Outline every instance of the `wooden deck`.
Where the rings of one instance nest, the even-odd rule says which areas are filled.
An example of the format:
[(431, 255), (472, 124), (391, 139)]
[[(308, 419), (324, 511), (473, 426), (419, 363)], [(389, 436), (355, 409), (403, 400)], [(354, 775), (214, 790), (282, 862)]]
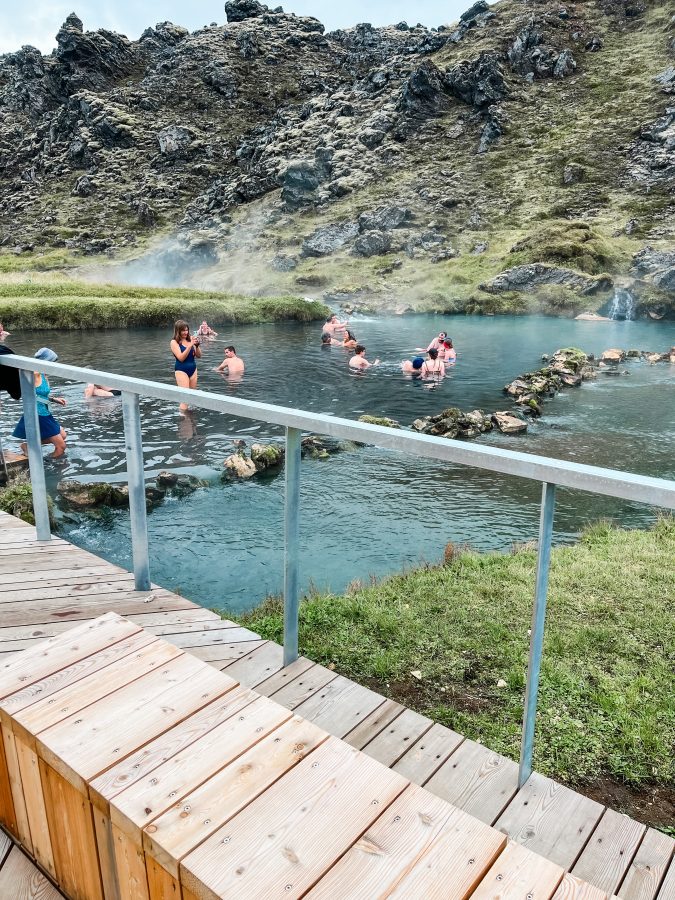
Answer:
[[(675, 900), (675, 841), (535, 773), (520, 792), (517, 788), (517, 764), (328, 669), (302, 658), (284, 670), (280, 647), (162, 588), (137, 594), (130, 574), (56, 537), (48, 545), (36, 542), (33, 528), (0, 513), (0, 666), (17, 652), (111, 610), (188, 652), (363, 752), (404, 778), (512, 838), (495, 863), (494, 884), (486, 877), (472, 897), (520, 897), (600, 900), (616, 895), (627, 900)], [(31, 866), (18, 848), (9, 849), (0, 835), (0, 898), (58, 896), (53, 889)], [(346, 853), (310, 893), (311, 897), (353, 896), (345, 890), (362, 855), (355, 850)], [(533, 854), (541, 855), (541, 887), (531, 891), (531, 881), (520, 877), (531, 868)], [(395, 892), (390, 896), (426, 897), (424, 883), (406, 879), (405, 893)], [(33, 892), (7, 892), (8, 876), (20, 883), (42, 882)], [(395, 844), (398, 836), (382, 821), (382, 840)], [(378, 867), (374, 859), (371, 884), (378, 884)], [(566, 870), (564, 881), (552, 876)], [(402, 820), (412, 813), (401, 810)]]

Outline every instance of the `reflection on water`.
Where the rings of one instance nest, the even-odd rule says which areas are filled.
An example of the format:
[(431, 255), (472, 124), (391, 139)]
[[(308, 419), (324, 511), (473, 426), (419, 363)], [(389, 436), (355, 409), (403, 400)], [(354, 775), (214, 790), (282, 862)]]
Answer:
[[(286, 324), (232, 327), (223, 342), (205, 343), (199, 369), (199, 387), (222, 394), (354, 418), (364, 413), (390, 416), (409, 426), (413, 419), (452, 406), (490, 411), (510, 406), (500, 389), (519, 373), (541, 366), (541, 354), (572, 345), (597, 354), (609, 346), (662, 350), (675, 343), (675, 323), (581, 322), (543, 318), (412, 317), (354, 321), (356, 335), (383, 364), (354, 378), (343, 348), (321, 348), (320, 325)], [(527, 481), (363, 447), (323, 460), (302, 461), (301, 581), (339, 590), (351, 581), (438, 559), (448, 541), (486, 548), (508, 548), (512, 542), (536, 538), (541, 488)], [(250, 443), (282, 438), (280, 428), (199, 409), (182, 412), (167, 402), (141, 400), (146, 474), (169, 468), (206, 478), (211, 486), (182, 499), (169, 498), (149, 515), (152, 574), (156, 581), (206, 605), (243, 609), (282, 587), (283, 477), (266, 477), (243, 483), (221, 482), (222, 463), (240, 438)], [(554, 398), (526, 436), (489, 435), (481, 442), (629, 471), (675, 478), (672, 450), (675, 435), (674, 368), (666, 364), (651, 366), (641, 362), (627, 364), (628, 376), (600, 379)], [(35, 332), (11, 336), (14, 350), (31, 354), (42, 345), (55, 347), (62, 361), (173, 383), (169, 328), (79, 333)], [(69, 405), (55, 413), (69, 433), (67, 457), (46, 464), (50, 491), (61, 477), (123, 479), (125, 462), (120, 398), (83, 400), (82, 385), (59, 386)], [(568, 540), (587, 522), (607, 515), (632, 526), (649, 523), (653, 511), (642, 506), (560, 490), (556, 515), (556, 539)], [(100, 519), (76, 518), (62, 524), (65, 537), (123, 565), (131, 565), (127, 511), (114, 511)], [(400, 363), (446, 326), (458, 351), (458, 363), (434, 389), (400, 371)], [(247, 365), (243, 378), (214, 372), (226, 344), (233, 343)], [(3, 441), (13, 448), (11, 436), (20, 405), (4, 400), (0, 425)]]

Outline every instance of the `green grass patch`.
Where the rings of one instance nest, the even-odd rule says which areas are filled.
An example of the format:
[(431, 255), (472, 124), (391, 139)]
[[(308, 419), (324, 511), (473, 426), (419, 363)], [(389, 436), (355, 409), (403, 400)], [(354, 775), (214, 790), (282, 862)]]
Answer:
[(316, 301), (310, 302), (295, 296), (255, 297), (219, 292), (210, 293), (185, 289), (157, 288), (76, 282), (59, 282), (40, 284), (22, 282), (0, 284), (0, 319), (10, 331), (21, 329), (64, 329), (111, 328), (137, 326), (167, 326), (180, 317), (193, 322), (204, 317), (214, 324), (257, 323), (287, 320), (312, 321), (324, 318), (330, 312), (326, 306)]
[(10, 253), (0, 253), (0, 274), (5, 274), (35, 271), (47, 271), (75, 266), (74, 260), (70, 251), (62, 250), (52, 250), (43, 252), (29, 252), (20, 254)]
[[(32, 486), (26, 475), (22, 474), (11, 480), (7, 485), (0, 487), (0, 510), (21, 519), (31, 525), (35, 525), (33, 507)], [(53, 508), (52, 500), (48, 496), (48, 505), (50, 520), (53, 524), (52, 512)]]
[[(634, 786), (650, 783), (674, 784), (675, 702), (672, 673), (675, 644), (672, 601), (675, 594), (675, 520), (666, 517), (648, 531), (624, 531), (603, 522), (587, 530), (576, 545), (554, 549), (551, 563), (549, 601), (535, 748), (535, 766), (540, 772), (572, 784), (605, 775)], [(518, 760), (537, 553), (523, 548), (510, 554), (462, 552), (442, 566), (420, 568), (365, 587), (357, 585), (344, 596), (319, 595), (306, 598), (300, 608), (300, 652), (407, 705), (503, 754)], [(282, 612), (280, 602), (271, 599), (242, 619), (264, 638), (282, 641)]]

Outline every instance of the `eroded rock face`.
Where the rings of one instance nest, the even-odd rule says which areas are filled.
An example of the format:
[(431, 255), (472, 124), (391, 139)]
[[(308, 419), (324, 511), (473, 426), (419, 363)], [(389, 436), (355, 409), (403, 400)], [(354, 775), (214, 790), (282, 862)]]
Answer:
[(516, 266), (501, 273), (489, 282), (482, 284), (480, 288), (491, 293), (496, 293), (504, 291), (518, 291), (531, 292), (541, 285), (562, 285), (576, 289), (582, 294), (592, 294), (611, 286), (611, 281), (606, 277), (599, 277), (587, 276), (575, 271), (540, 263)]
[(481, 53), (477, 59), (471, 62), (463, 62), (446, 72), (443, 81), (448, 90), (457, 98), (470, 105), (480, 109), (485, 108), (505, 98), (507, 93), (503, 70), (495, 54), (487, 53)]
[(302, 248), (304, 255), (315, 257), (330, 255), (355, 238), (359, 233), (359, 226), (355, 223), (338, 223), (325, 226), (318, 229), (311, 235), (303, 241)]
[(635, 254), (633, 261), (633, 273), (640, 277), (649, 281), (663, 290), (675, 291), (675, 250), (657, 250), (647, 247)]

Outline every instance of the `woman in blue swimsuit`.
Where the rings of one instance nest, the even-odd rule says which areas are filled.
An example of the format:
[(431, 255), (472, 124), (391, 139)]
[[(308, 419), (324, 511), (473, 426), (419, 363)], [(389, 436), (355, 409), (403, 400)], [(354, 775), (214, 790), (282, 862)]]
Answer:
[[(174, 327), (174, 336), (170, 344), (172, 352), (175, 358), (175, 378), (178, 386), (186, 388), (196, 389), (198, 376), (196, 359), (201, 358), (201, 350), (199, 340), (192, 338), (188, 323), (182, 320), (177, 320)], [(188, 404), (180, 403), (180, 410), (188, 409)]]
[[(33, 373), (37, 406), (41, 443), (45, 444), (50, 443), (55, 447), (51, 458), (57, 458), (63, 455), (66, 449), (66, 433), (49, 411), (46, 401), (51, 400), (62, 406), (66, 406), (66, 400), (62, 397), (50, 397), (50, 388), (49, 383), (45, 375), (37, 372)], [(25, 422), (22, 415), (13, 432), (13, 436), (22, 440), (21, 446), (23, 453), (27, 453)], [(57, 354), (49, 348), (42, 348), (35, 353), (35, 359), (53, 362), (58, 359)]]

